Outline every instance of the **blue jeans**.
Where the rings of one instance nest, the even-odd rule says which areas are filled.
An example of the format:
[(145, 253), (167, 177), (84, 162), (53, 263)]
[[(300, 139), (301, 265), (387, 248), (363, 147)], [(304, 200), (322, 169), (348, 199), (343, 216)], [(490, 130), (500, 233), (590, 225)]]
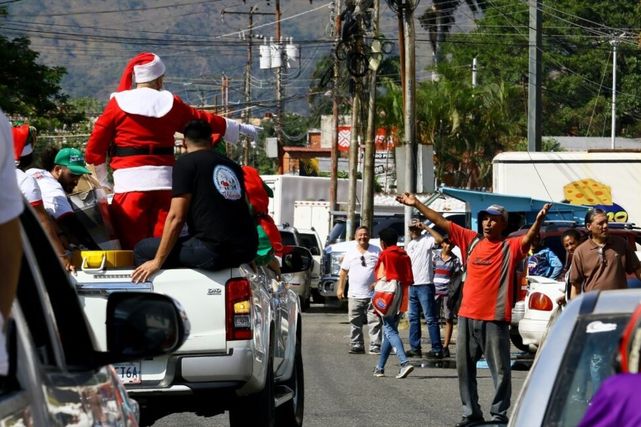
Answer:
[[(163, 268), (176, 268), (180, 267), (195, 268), (210, 270), (215, 270), (227, 267), (230, 267), (229, 262), (220, 254), (211, 250), (204, 242), (196, 238), (182, 237), (177, 241), (163, 265)], [(134, 261), (136, 266), (154, 258), (160, 243), (160, 238), (147, 238), (140, 241), (134, 248)]]
[(393, 348), (396, 348), (396, 354), (399, 359), (400, 364), (403, 365), (409, 361), (405, 353), (402, 341), (398, 333), (398, 323), (401, 315), (397, 315), (390, 319), (383, 318), (383, 339), (381, 347), (381, 352), (377, 366), (380, 370), (384, 369), (386, 363)]
[(421, 350), (421, 320), (420, 315), (421, 309), (424, 314), (427, 325), (433, 352), (443, 352), (441, 341), (437, 306), (435, 298), (435, 288), (433, 283), (421, 285), (414, 285), (410, 286), (409, 295), (409, 311), (408, 315), (409, 325), (409, 339), (411, 350)]

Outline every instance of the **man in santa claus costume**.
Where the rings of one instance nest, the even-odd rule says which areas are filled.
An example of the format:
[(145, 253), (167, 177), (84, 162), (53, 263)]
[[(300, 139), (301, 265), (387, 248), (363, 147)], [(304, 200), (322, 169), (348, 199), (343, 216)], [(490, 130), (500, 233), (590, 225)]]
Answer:
[(256, 128), (251, 125), (238, 123), (205, 111), (192, 108), (175, 95), (163, 89), (165, 66), (156, 54), (144, 52), (131, 59), (124, 70), (117, 91), (113, 93), (103, 113), (97, 121), (87, 144), (85, 155), (87, 163), (95, 166), (96, 175), (102, 185), (108, 187), (106, 161), (108, 155), (113, 173), (113, 187), (114, 195), (111, 207), (111, 216), (116, 233), (124, 249), (132, 249), (137, 242), (144, 238), (161, 236), (171, 200), (172, 170), (175, 161), (174, 152), (174, 133), (183, 129), (187, 123), (193, 120), (205, 120), (211, 127), (213, 132), (223, 135), (227, 142), (236, 143), (241, 133), (251, 139), (256, 139)]

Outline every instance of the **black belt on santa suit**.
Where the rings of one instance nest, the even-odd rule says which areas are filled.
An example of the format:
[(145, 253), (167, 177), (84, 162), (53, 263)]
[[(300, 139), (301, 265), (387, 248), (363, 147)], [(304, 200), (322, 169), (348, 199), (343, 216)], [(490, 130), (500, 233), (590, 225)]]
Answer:
[(174, 147), (159, 147), (151, 145), (144, 147), (122, 147), (112, 146), (110, 152), (111, 157), (120, 157), (136, 155), (174, 155)]

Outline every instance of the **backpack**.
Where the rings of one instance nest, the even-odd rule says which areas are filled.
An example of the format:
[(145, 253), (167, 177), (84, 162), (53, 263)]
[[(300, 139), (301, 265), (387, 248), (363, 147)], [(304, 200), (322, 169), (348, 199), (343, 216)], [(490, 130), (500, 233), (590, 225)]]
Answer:
[(383, 318), (388, 319), (392, 318), (397, 315), (399, 311), (402, 293), (401, 284), (396, 280), (388, 280), (384, 277), (375, 282), (374, 292), (372, 299), (372, 304), (375, 311), (378, 314)]

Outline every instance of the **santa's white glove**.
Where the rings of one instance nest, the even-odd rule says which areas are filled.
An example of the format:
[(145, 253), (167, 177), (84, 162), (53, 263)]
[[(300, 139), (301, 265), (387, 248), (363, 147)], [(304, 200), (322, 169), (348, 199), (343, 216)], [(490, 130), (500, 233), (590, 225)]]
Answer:
[(102, 164), (94, 166), (95, 176), (101, 186), (106, 190), (111, 192), (113, 189), (111, 184), (108, 179), (108, 172), (106, 163), (102, 163)]
[(240, 133), (245, 136), (249, 138), (251, 140), (256, 140), (257, 138), (258, 131), (262, 129), (260, 127), (242, 123), (241, 125), (240, 123)]

